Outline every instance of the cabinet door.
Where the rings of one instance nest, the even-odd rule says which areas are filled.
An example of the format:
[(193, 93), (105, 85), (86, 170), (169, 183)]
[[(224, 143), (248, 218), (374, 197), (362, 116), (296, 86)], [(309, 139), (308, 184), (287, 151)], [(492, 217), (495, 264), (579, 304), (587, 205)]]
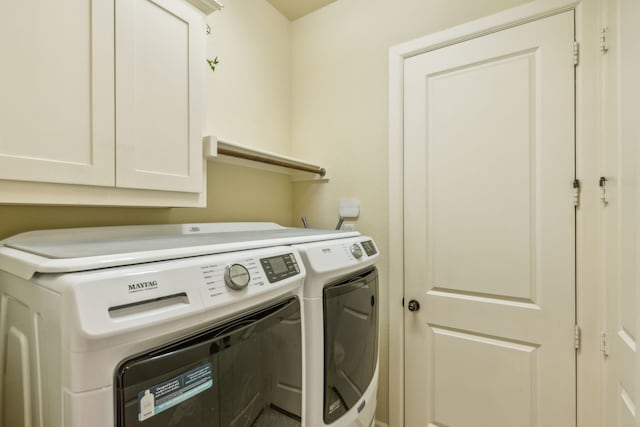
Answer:
[(114, 111), (113, 30), (114, 8), (112, 2), (100, 0), (24, 0), (0, 2), (0, 51), (3, 55), (0, 70), (0, 179), (43, 182), (114, 186)]
[(200, 192), (203, 186), (202, 155), (203, 74), (205, 65), (204, 39), (206, 35), (203, 15), (191, 6), (180, 0), (116, 0), (116, 183), (117, 187), (193, 192)]

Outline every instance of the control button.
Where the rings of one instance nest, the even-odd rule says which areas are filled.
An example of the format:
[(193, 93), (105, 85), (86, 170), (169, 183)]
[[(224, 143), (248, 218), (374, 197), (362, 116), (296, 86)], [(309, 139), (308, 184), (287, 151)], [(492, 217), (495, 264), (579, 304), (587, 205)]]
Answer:
[(357, 259), (361, 258), (363, 254), (362, 250), (358, 244), (353, 244), (350, 249), (352, 255)]
[(248, 285), (250, 280), (250, 276), (249, 272), (246, 267), (240, 264), (227, 265), (225, 269), (224, 278), (225, 282), (228, 287), (234, 290), (240, 290), (244, 288)]

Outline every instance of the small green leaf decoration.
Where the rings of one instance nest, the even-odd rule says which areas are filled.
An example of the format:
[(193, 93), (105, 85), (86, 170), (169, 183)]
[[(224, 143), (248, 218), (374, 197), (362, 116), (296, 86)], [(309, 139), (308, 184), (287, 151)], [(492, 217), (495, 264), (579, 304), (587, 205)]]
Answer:
[(215, 73), (216, 66), (219, 62), (218, 57), (216, 57), (212, 60), (213, 59), (207, 59), (207, 63), (208, 63), (213, 73), (214, 71)]
[[(207, 62), (212, 72), (215, 72), (216, 66), (219, 62), (217, 55), (213, 60), (211, 59), (207, 59)], [(208, 23), (206, 26), (206, 32), (207, 36), (211, 35), (212, 31), (210, 26)]]

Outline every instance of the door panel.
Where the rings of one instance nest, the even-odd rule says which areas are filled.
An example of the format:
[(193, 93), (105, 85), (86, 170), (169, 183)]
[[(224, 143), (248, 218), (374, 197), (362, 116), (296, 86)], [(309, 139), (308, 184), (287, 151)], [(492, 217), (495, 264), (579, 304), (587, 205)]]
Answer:
[[(535, 398), (535, 386), (531, 381), (535, 377), (536, 355), (536, 346), (530, 345), (468, 333), (459, 332), (454, 329), (445, 329), (432, 327), (433, 336), (435, 408), (437, 408), (437, 419), (442, 421), (446, 426), (474, 426), (477, 419), (490, 420), (495, 426), (530, 426)], [(507, 365), (518, 369), (504, 369)], [(475, 355), (472, 359), (467, 358), (469, 354)]]
[[(427, 196), (430, 216), (431, 282), (439, 289), (455, 292), (481, 293), (499, 298), (516, 298), (530, 300), (535, 281), (530, 266), (535, 254), (535, 241), (530, 241), (530, 235), (535, 235), (535, 202), (529, 195), (535, 191), (535, 171), (532, 167), (530, 152), (535, 150), (535, 141), (530, 138), (529, 124), (531, 111), (536, 108), (529, 96), (534, 60), (531, 52), (486, 63), (474, 64), (428, 78), (428, 140), (434, 143), (430, 145), (427, 162), (429, 171)], [(493, 260), (502, 260), (502, 268), (496, 269)], [(473, 100), (460, 109), (459, 100)], [(474, 161), (466, 161), (460, 158), (462, 154)], [(473, 212), (474, 220), (468, 221), (469, 212)], [(530, 141), (518, 145), (513, 141)]]
[(638, 253), (639, 229), (637, 225), (638, 209), (638, 140), (640, 136), (640, 128), (637, 123), (640, 112), (637, 97), (639, 88), (637, 77), (640, 72), (640, 32), (637, 23), (640, 18), (640, 6), (637, 1), (621, 0), (608, 0), (607, 5), (609, 20), (608, 24), (609, 50), (603, 58), (605, 113), (605, 140), (603, 172), (606, 179), (605, 194), (606, 203), (602, 203), (603, 225), (603, 237), (604, 283), (606, 291), (606, 321), (605, 394), (605, 425), (610, 427), (640, 426), (640, 419), (637, 415), (638, 407), (638, 360), (637, 351), (638, 293)]
[(200, 192), (203, 186), (202, 124), (203, 107), (204, 51), (205, 26), (202, 14), (189, 5), (167, 0), (116, 0), (116, 116), (117, 158), (116, 181), (118, 187), (193, 192)]
[(405, 60), (405, 298), (420, 301), (420, 311), (405, 313), (405, 365), (406, 379), (405, 423), (412, 426), (462, 427), (575, 426), (575, 213), (572, 194), (575, 143), (574, 120), (573, 12), (568, 12), (419, 55)]
[(0, 3), (0, 51), (2, 55), (2, 76), (0, 83), (0, 179), (60, 183), (111, 186), (115, 185), (114, 168), (114, 49), (113, 44), (114, 8), (112, 2), (87, 0), (77, 1), (59, 1), (30, 0), (26, 1)]

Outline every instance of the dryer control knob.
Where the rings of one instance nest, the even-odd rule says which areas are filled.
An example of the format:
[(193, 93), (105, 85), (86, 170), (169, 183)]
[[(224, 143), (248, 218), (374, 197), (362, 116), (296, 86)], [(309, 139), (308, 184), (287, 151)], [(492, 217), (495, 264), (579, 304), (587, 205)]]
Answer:
[(225, 270), (224, 277), (225, 282), (228, 287), (234, 290), (240, 290), (244, 288), (248, 285), (250, 280), (250, 276), (249, 272), (246, 267), (240, 264), (234, 264), (226, 266)]
[(352, 255), (357, 259), (361, 258), (363, 254), (361, 247), (357, 244), (353, 244), (350, 249)]

